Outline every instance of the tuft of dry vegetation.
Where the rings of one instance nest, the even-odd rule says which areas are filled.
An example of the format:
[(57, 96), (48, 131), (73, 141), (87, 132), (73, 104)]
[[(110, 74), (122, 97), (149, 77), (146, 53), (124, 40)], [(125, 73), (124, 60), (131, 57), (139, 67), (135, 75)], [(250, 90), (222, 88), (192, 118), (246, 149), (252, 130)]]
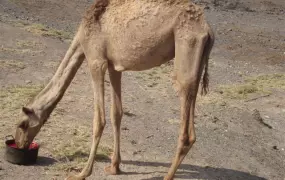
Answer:
[(211, 93), (204, 97), (198, 97), (198, 101), (202, 103), (208, 104), (211, 103), (219, 103), (219, 102), (223, 103), (225, 98), (227, 99), (238, 100), (246, 100), (251, 96), (256, 95), (254, 96), (259, 96), (270, 95), (272, 92), (272, 90), (285, 90), (285, 74), (265, 74), (267, 75), (262, 75), (254, 77), (249, 77), (245, 79), (244, 83), (237, 84), (223, 85), (218, 87), (216, 91)]
[(3, 68), (18, 69), (24, 69), (26, 67), (22, 62), (15, 60), (0, 60), (0, 70), (1, 68), (5, 69)]
[(237, 84), (233, 85), (229, 85), (223, 86), (220, 87), (221, 91), (220, 91), (224, 97), (231, 99), (243, 99), (247, 98), (249, 94), (258, 93), (260, 93), (260, 89), (254, 85), (250, 84)]
[(27, 30), (27, 31), (38, 35), (52, 37), (58, 38), (64, 40), (72, 39), (73, 35), (72, 33), (61, 30), (59, 30), (52, 28), (46, 26), (42, 24), (31, 24), (24, 27), (24, 29)]
[(223, 96), (232, 99), (246, 99), (249, 95), (254, 94), (271, 94), (271, 90), (274, 89), (281, 89), (285, 90), (285, 74), (269, 74), (265, 75), (261, 75), (256, 77), (251, 77), (246, 79), (244, 84), (240, 84), (221, 86), (220, 88), (221, 93), (222, 91)]
[(31, 98), (35, 96), (43, 87), (42, 85), (27, 85), (23, 86), (17, 86), (5, 88), (0, 89), (0, 97), (1, 103), (0, 110), (4, 116), (5, 113), (13, 114), (12, 112), (19, 109), (22, 106)]
[[(74, 171), (78, 170), (79, 171), (83, 168), (87, 161), (89, 156), (90, 147), (91, 141), (90, 139), (80, 135), (76, 135), (66, 142), (63, 141), (57, 144), (57, 145), (52, 143), (45, 146), (49, 149), (52, 148), (51, 152), (53, 157), (59, 162), (54, 166), (54, 170), (60, 171), (64, 170), (65, 171)], [(97, 150), (96, 159), (97, 161), (108, 160), (112, 152), (112, 149), (106, 146), (104, 146), (100, 145)]]
[(17, 40), (17, 41), (16, 45), (21, 48), (33, 48), (38, 47), (42, 45), (42, 43), (40, 42), (25, 40)]
[(46, 26), (46, 25), (35, 23), (31, 23), (27, 21), (15, 20), (10, 20), (6, 22), (10, 24), (13, 26), (17, 27), (22, 28), (27, 31), (37, 35), (45, 36), (49, 37), (58, 38), (62, 40), (70, 40), (72, 39), (74, 35), (72, 32), (68, 32), (63, 30), (60, 30)]
[[(41, 134), (37, 137), (44, 140), (41, 144), (43, 149), (51, 154), (53, 158), (57, 160), (57, 162), (52, 168), (52, 170), (57, 171), (67, 171), (65, 172), (74, 171), (79, 171), (83, 168), (87, 161), (89, 156), (91, 142), (92, 142), (91, 134), (92, 130), (89, 126), (80, 125), (76, 125), (69, 123), (62, 124), (63, 118), (65, 112), (59, 107), (60, 114), (55, 113), (43, 128)], [(112, 152), (112, 150), (109, 146), (101, 144), (97, 150), (96, 160), (99, 161), (103, 160), (107, 160)]]
[(171, 62), (164, 64), (158, 67), (153, 68), (148, 70), (142, 71), (140, 71), (136, 73), (136, 77), (137, 79), (141, 79), (145, 82), (147, 87), (152, 87), (157, 86), (159, 81), (164, 80), (170, 81), (170, 75), (173, 68), (172, 67), (172, 60)]
[(22, 54), (26, 54), (33, 55), (42, 53), (44, 51), (36, 51), (29, 49), (25, 49), (13, 48), (1, 47), (0, 50), (0, 52), (11, 53)]

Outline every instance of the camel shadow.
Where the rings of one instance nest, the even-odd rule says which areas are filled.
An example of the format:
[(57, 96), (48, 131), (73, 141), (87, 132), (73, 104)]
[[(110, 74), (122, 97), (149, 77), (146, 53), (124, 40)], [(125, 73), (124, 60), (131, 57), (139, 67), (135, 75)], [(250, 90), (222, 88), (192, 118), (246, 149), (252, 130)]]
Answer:
[[(256, 176), (249, 173), (236, 170), (229, 169), (223, 168), (216, 168), (207, 166), (205, 167), (198, 166), (185, 164), (181, 164), (176, 174), (175, 178), (186, 179), (191, 179), (212, 180), (263, 180), (268, 180), (265, 178)], [(144, 166), (161, 167), (170, 167), (171, 164), (167, 163), (152, 162), (132, 161), (123, 161), (124, 165), (125, 164), (140, 166)], [(164, 178), (160, 176), (161, 177), (155, 177), (144, 179), (140, 179), (143, 180), (160, 180)], [(152, 173), (156, 173), (158, 172), (154, 172)]]

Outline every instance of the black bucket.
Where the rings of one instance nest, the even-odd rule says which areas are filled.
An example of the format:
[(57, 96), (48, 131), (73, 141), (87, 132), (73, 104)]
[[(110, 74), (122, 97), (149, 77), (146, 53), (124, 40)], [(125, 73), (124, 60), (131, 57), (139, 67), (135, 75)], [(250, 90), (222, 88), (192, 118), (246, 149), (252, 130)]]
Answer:
[(20, 149), (13, 147), (10, 146), (13, 144), (15, 144), (15, 140), (13, 136), (6, 136), (6, 142), (5, 140), (6, 147), (5, 154), (4, 156), (5, 160), (13, 164), (24, 165), (28, 165), (35, 164), (37, 160), (39, 147), (31, 149)]

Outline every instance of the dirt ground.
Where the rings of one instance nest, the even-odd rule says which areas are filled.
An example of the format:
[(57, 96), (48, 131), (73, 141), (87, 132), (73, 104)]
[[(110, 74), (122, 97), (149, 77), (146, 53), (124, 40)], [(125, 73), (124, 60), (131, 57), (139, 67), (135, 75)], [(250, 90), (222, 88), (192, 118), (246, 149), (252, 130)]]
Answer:
[[(210, 93), (205, 97), (199, 97), (196, 114), (197, 141), (183, 162), (176, 175), (176, 179), (223, 180), (285, 180), (285, 29), (285, 0), (195, 0), (199, 4), (205, 7), (206, 15), (216, 34), (216, 42), (210, 60)], [(36, 139), (41, 145), (38, 163), (32, 166), (19, 166), (10, 164), (4, 160), (4, 136), (14, 133), (20, 108), (46, 84), (52, 76), (66, 51), (84, 11), (93, 2), (84, 0), (0, 0), (0, 139), (0, 180), (23, 180), (62, 179), (68, 174), (80, 171), (87, 159), (91, 140), (93, 108), (93, 94), (90, 84), (90, 77), (84, 62), (64, 97)], [(110, 162), (108, 157), (112, 151), (112, 131), (109, 116), (107, 116), (107, 124), (99, 150), (98, 161), (95, 165), (92, 175), (89, 179), (153, 180), (162, 179), (168, 169), (176, 148), (179, 124), (179, 103), (171, 84), (170, 75), (172, 67), (172, 62), (160, 67), (142, 72), (125, 72), (123, 76), (123, 97), (124, 115), (122, 125), (122, 176), (105, 176), (102, 168)], [(106, 103), (109, 107), (109, 82), (106, 78)]]

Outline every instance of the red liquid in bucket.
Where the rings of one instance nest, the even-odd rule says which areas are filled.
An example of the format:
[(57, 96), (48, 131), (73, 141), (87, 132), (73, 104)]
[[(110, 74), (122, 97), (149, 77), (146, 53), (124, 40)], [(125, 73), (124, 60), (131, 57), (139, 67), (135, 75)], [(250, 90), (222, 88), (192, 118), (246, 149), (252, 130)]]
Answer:
[[(34, 142), (32, 142), (29, 147), (29, 149), (37, 149), (38, 148), (38, 144)], [(18, 148), (16, 144), (14, 142), (13, 144), (9, 144), (9, 147), (16, 148), (17, 149)]]

